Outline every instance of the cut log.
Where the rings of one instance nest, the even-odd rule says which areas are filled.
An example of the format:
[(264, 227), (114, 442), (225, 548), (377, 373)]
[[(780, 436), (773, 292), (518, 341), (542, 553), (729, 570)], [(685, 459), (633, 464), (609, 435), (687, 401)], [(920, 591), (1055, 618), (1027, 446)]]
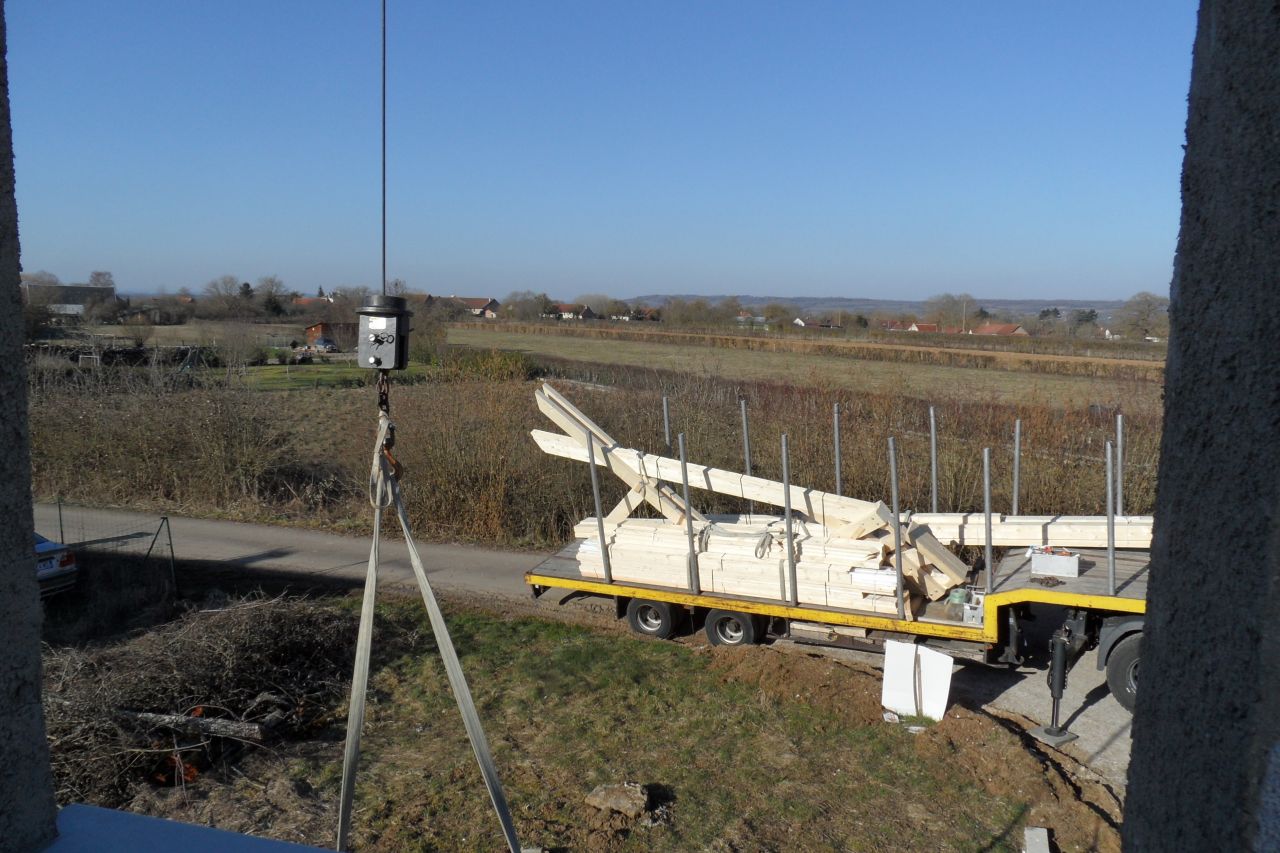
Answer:
[(197, 717), (175, 714), (164, 714), (119, 710), (114, 713), (117, 718), (144, 728), (164, 728), (184, 734), (217, 736), (257, 742), (263, 742), (271, 728), (284, 717), (279, 711), (273, 712), (260, 724), (216, 718)]

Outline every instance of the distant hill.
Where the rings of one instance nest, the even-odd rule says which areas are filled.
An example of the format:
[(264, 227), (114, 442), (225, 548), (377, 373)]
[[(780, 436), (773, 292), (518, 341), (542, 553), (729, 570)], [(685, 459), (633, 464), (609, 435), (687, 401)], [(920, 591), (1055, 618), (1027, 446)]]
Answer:
[[(798, 314), (817, 314), (839, 311), (869, 315), (876, 313), (921, 313), (924, 309), (925, 301), (830, 297), (800, 297), (729, 295), (655, 294), (634, 297), (626, 300), (630, 303), (659, 306), (671, 299), (704, 299), (713, 303), (729, 298), (735, 298), (746, 308), (760, 307), (772, 303), (792, 305)], [(1022, 299), (979, 299), (975, 299), (975, 307), (981, 307), (991, 312), (1008, 312), (1016, 316), (1037, 314), (1042, 310), (1056, 307), (1063, 311), (1095, 309), (1100, 315), (1107, 316), (1124, 304), (1124, 300)]]

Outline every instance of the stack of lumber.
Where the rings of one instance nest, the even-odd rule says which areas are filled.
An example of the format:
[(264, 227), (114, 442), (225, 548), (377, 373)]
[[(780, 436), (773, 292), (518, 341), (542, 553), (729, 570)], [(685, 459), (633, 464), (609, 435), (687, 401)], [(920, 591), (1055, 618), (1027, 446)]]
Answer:
[[(822, 525), (795, 523), (792, 538), (796, 569), (796, 595), (798, 603), (896, 615), (896, 571), (892, 554), (892, 536), (881, 530), (862, 539), (835, 537)], [(703, 591), (787, 602), (791, 597), (784, 523), (781, 518), (755, 516), (749, 521), (736, 518), (712, 519), (694, 524), (694, 548), (700, 587)], [(689, 542), (686, 527), (665, 520), (629, 519), (606, 525), (606, 542), (614, 581), (687, 589), (689, 584)], [(924, 598), (941, 598), (951, 586), (964, 581), (964, 565), (954, 558), (944, 563), (951, 576), (929, 564), (916, 549), (903, 545), (905, 609), (912, 616), (922, 610)], [(596, 518), (586, 518), (573, 531), (580, 541), (564, 555), (575, 557), (583, 578), (604, 578), (604, 563)]]

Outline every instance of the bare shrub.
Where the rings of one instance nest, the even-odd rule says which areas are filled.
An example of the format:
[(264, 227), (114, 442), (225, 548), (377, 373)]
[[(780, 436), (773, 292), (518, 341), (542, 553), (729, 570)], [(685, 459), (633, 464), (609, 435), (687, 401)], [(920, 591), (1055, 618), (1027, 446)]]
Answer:
[(114, 807), (122, 804), (149, 781), (172, 780), (176, 762), (182, 762), (181, 773), (216, 760), (225, 745), (209, 738), (175, 737), (129, 724), (118, 711), (147, 712), (246, 721), (279, 720), (273, 730), (279, 736), (303, 735), (338, 702), (347, 681), (355, 632), (355, 614), (301, 599), (252, 599), (234, 602), (219, 610), (194, 612), (159, 629), (119, 645), (88, 651), (70, 648), (46, 650), (44, 665), (44, 700), (58, 800)]

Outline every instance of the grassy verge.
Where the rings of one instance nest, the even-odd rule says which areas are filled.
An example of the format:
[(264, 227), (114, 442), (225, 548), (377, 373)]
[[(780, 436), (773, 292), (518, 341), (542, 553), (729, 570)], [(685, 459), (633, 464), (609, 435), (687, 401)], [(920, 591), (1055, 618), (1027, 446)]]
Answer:
[[(449, 624), (505, 785), (522, 843), (569, 850), (1017, 850), (1022, 823), (1050, 826), (1063, 850), (1118, 849), (1114, 816), (1024, 750), (1019, 738), (979, 713), (955, 706), (941, 722), (916, 735), (880, 719), (878, 677), (869, 669), (765, 649), (713, 650), (701, 644), (647, 641), (615, 632), (453, 606)], [(357, 849), (388, 851), (498, 849), (500, 836), (419, 602), (395, 599), (380, 606), (355, 818)], [(219, 758), (195, 780), (134, 786), (130, 809), (315, 844), (331, 843), (340, 771), (343, 708), (335, 707), (327, 724), (243, 759)], [(254, 632), (235, 628), (235, 646), (217, 637), (220, 615), (186, 617), (184, 631), (165, 631), (164, 638), (197, 638), (185, 665), (203, 673), (202, 649), (255, 656)], [(638, 822), (598, 811), (583, 801), (594, 786), (626, 782), (648, 785), (651, 812)], [(286, 603), (253, 611), (264, 635), (296, 635), (280, 619), (334, 620)], [(102, 652), (119, 667), (133, 650), (155, 654), (154, 643), (142, 638)], [(206, 683), (182, 678), (166, 669), (166, 684)], [(292, 666), (276, 652), (268, 668)], [(183, 687), (183, 702), (205, 701)], [(250, 696), (253, 685), (235, 682), (236, 691)], [(336, 607), (350, 614), (356, 603), (349, 598)], [(111, 673), (90, 663), (83, 673)], [(314, 602), (320, 612), (336, 605)]]

